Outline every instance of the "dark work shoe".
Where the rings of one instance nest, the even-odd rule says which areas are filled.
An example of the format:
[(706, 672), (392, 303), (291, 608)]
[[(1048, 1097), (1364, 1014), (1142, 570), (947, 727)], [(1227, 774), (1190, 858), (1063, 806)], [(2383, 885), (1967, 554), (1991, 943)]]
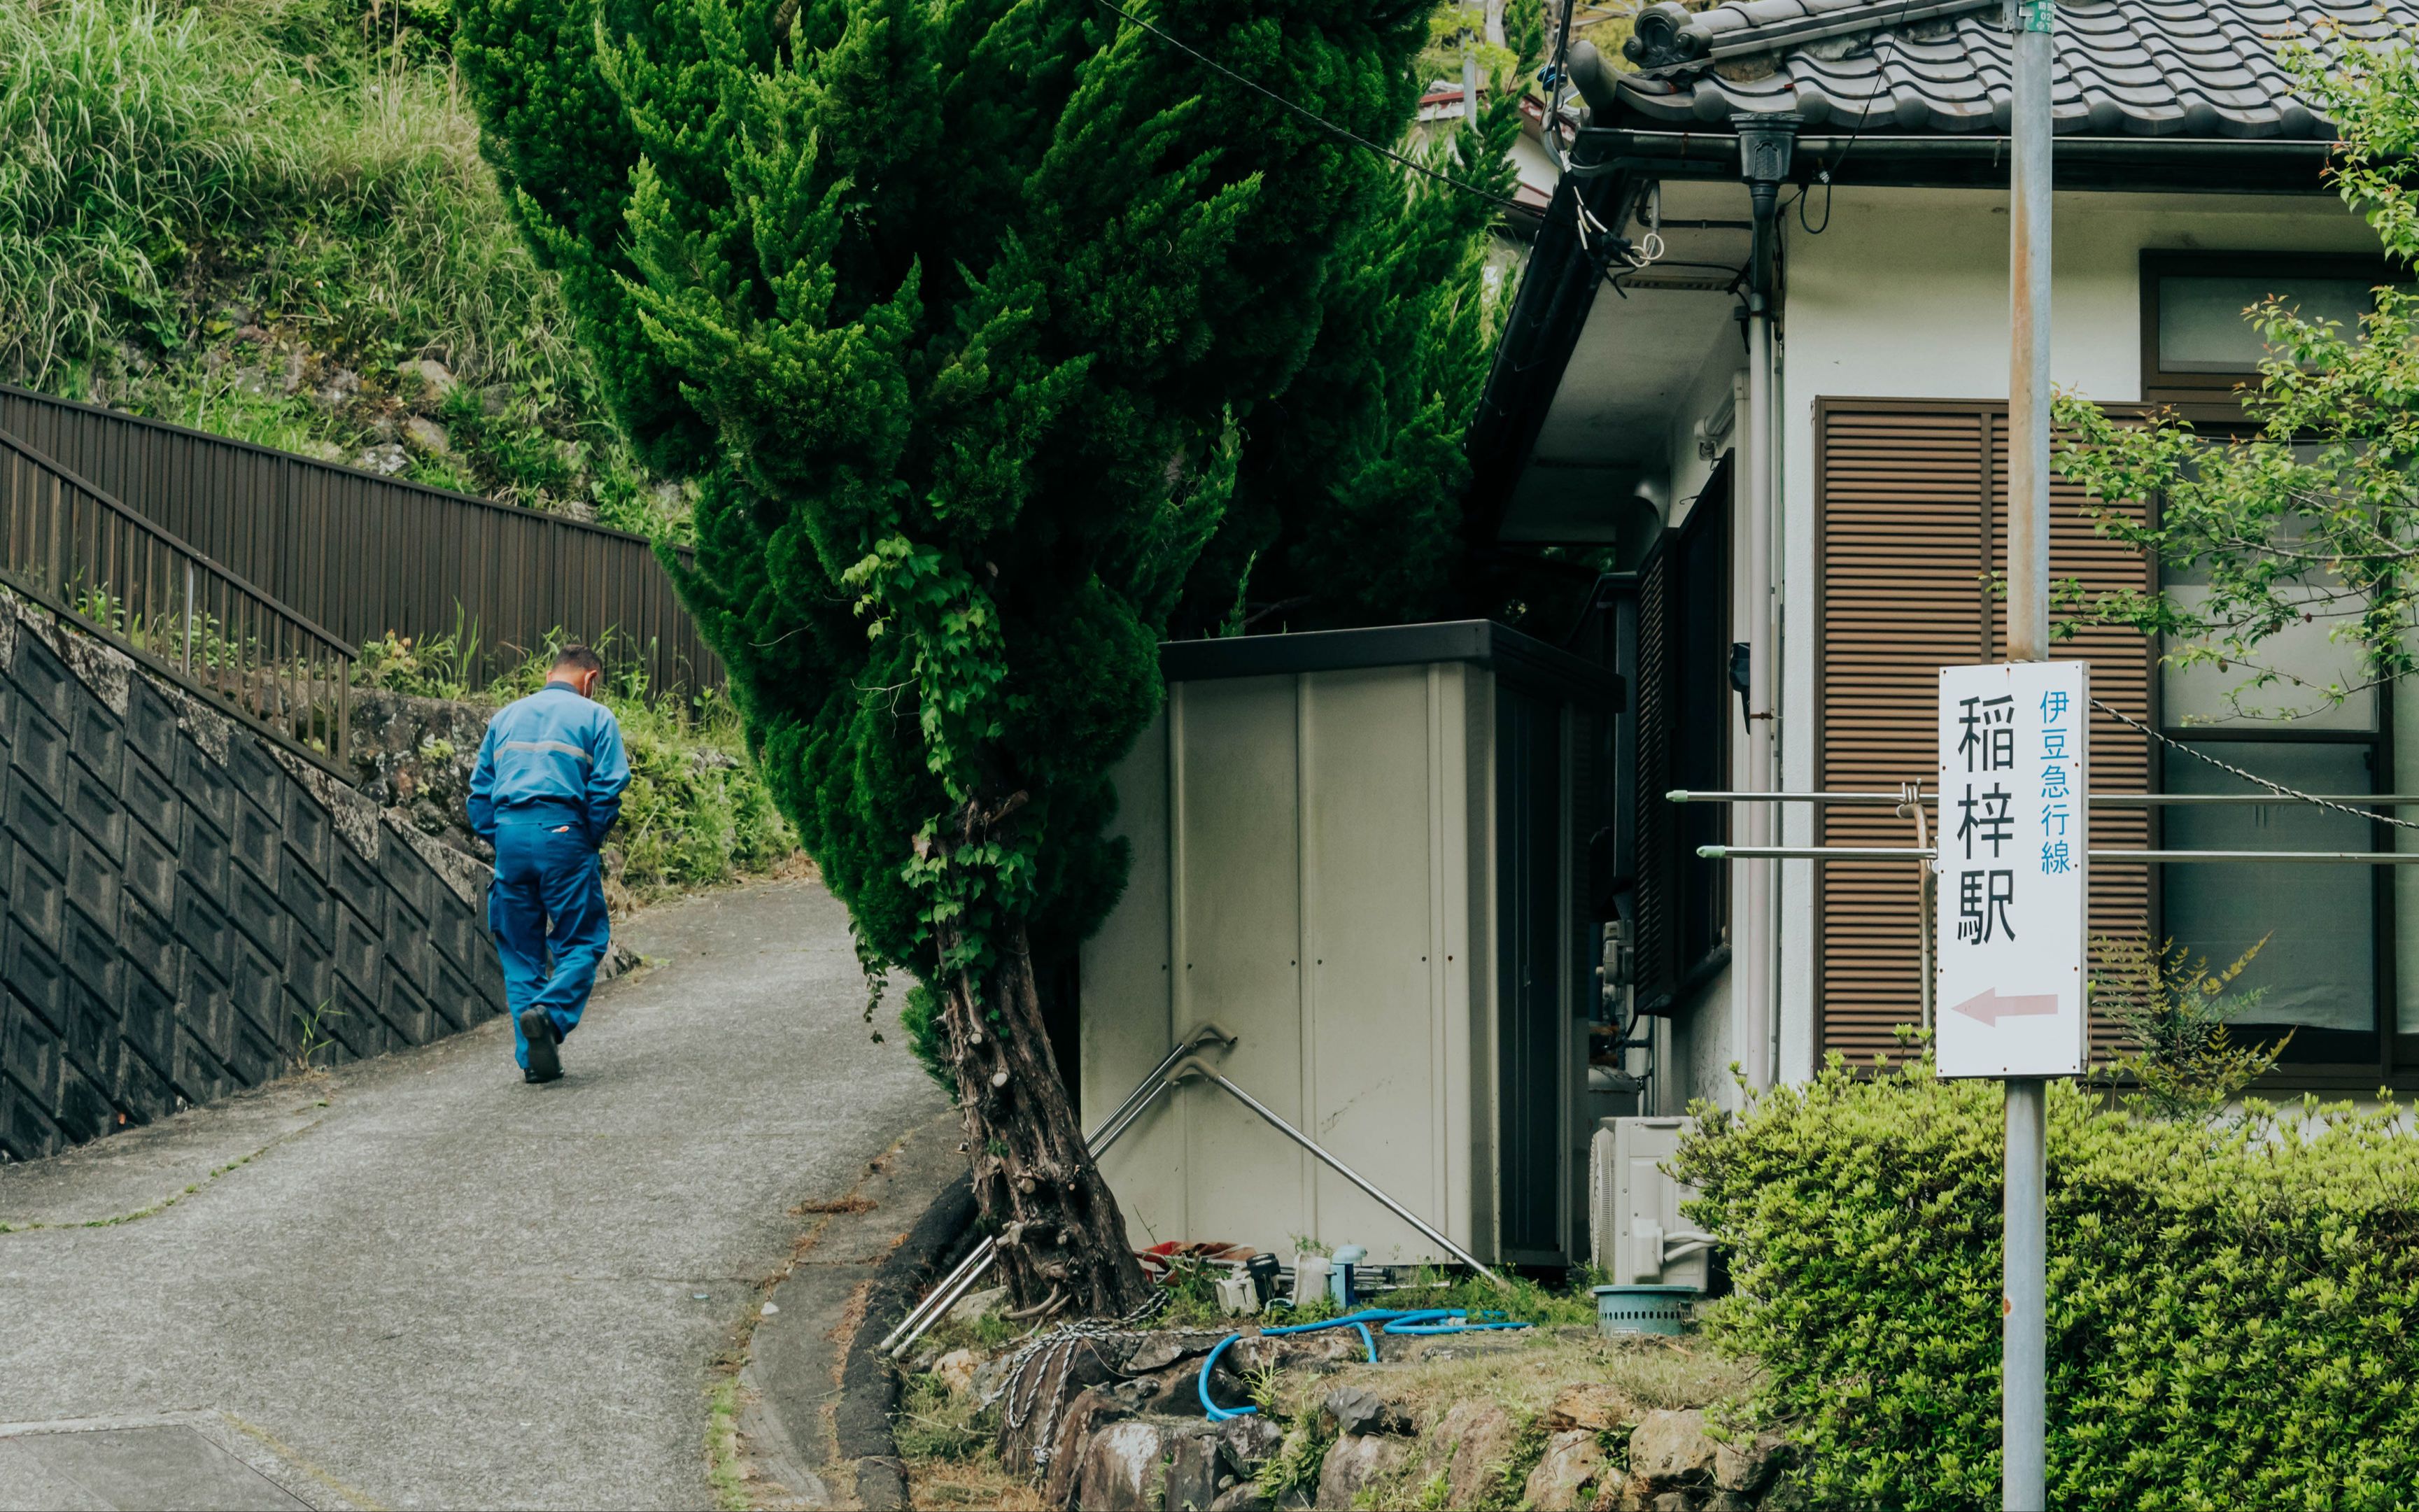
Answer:
[(527, 1042), (529, 1063), (524, 1079), (532, 1083), (549, 1082), (561, 1077), (562, 1072), (555, 1032), (549, 1017), (543, 1009), (532, 1009), (523, 1011), (517, 1019), (520, 1030)]

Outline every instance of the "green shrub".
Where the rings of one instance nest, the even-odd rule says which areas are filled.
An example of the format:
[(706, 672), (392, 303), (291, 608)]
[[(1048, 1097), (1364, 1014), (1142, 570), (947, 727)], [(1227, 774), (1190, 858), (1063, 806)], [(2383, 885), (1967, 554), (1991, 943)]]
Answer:
[(770, 869), (795, 852), (795, 841), (751, 763), (743, 755), (737, 720), (727, 713), (693, 724), (659, 706), (608, 695), (604, 700), (621, 723), (632, 778), (610, 844), (622, 853), (621, 883), (641, 896), (717, 882)]
[[(2393, 1508), (2419, 1505), (2419, 1356), (2411, 1333), (2419, 1296), (2419, 1144), (2399, 1106), (2363, 1111), (2308, 1101), (2281, 1115), (2260, 1103), (2226, 1123), (2137, 1117), (2062, 1083), (2049, 1089), (2049, 1497), (2059, 1509)], [(1799, 1488), (1818, 1505), (1924, 1509), (1998, 1505), (2002, 1102), (1997, 1084), (1934, 1080), (1927, 1061), (1859, 1078), (1836, 1058), (1810, 1085), (1764, 1095), (1744, 1116), (1707, 1111), (1676, 1168), (1704, 1192), (1689, 1213), (1731, 1246), (1737, 1294), (1712, 1309), (1718, 1335), (1763, 1359), (1767, 1373), (1751, 1411), (1789, 1427), (1803, 1449)]]
[(2171, 941), (2156, 949), (2145, 938), (2094, 938), (2094, 968), (2087, 991), (2091, 1019), (2116, 1025), (2132, 1048), (2117, 1056), (2099, 1074), (2112, 1085), (2129, 1088), (2129, 1106), (2156, 1117), (2196, 1119), (2213, 1117), (2277, 1065), (2292, 1035), (2261, 1046), (2234, 1043), (2229, 1021), (2255, 1008), (2265, 989), (2234, 990), (2235, 984), (2267, 942), (2265, 938), (2220, 971)]

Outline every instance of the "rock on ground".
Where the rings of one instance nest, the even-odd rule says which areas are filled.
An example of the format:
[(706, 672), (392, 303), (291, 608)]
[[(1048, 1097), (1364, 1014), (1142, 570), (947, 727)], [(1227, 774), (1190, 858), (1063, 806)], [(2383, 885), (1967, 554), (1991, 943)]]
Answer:
[(1251, 1415), (1216, 1424), (1198, 1418), (1174, 1427), (1162, 1504), (1170, 1512), (1201, 1512), (1214, 1505), (1223, 1509), (1261, 1504), (1254, 1482), (1258, 1469), (1282, 1447), (1283, 1432), (1262, 1417)]
[(1074, 1479), (1074, 1504), (1087, 1512), (1160, 1512), (1160, 1496), (1163, 1473), (1163, 1457), (1166, 1436), (1163, 1426), (1141, 1418), (1117, 1422), (1090, 1436), (1084, 1447)]
[(932, 1371), (953, 1395), (971, 1396), (974, 1390), (975, 1375), (983, 1358), (971, 1349), (960, 1349), (941, 1355), (932, 1365)]
[(1547, 1410), (1547, 1423), (1549, 1430), (1582, 1428), (1595, 1432), (1610, 1431), (1640, 1421), (1643, 1412), (1616, 1387), (1608, 1382), (1583, 1382), (1564, 1388)]
[[(1060, 1411), (1052, 1428), (1050, 1455), (1041, 1488), (1043, 1504), (1057, 1508), (1069, 1505), (1076, 1490), (1086, 1462), (1087, 1443), (1104, 1427), (1131, 1417), (1131, 1413), (1099, 1387), (1090, 1386), (1078, 1391)], [(1021, 1432), (1002, 1434), (998, 1450), (1003, 1463), (1014, 1469), (1030, 1465), (1033, 1437), (1041, 1427), (1040, 1408), (1020, 1426)]]
[(1321, 1409), (1335, 1423), (1339, 1436), (1348, 1437), (1371, 1434), (1410, 1435), (1416, 1431), (1410, 1416), (1403, 1408), (1364, 1388), (1346, 1386), (1328, 1393)]
[(443, 426), (426, 418), (414, 415), (404, 422), (404, 435), (408, 443), (421, 452), (437, 456), (449, 455), (452, 450), (449, 436)]
[(1706, 1433), (1702, 1410), (1654, 1411), (1644, 1414), (1629, 1442), (1630, 1474), (1659, 1490), (1700, 1487), (1710, 1488), (1714, 1481), (1718, 1445)]
[(1341, 1437), (1328, 1451), (1313, 1505), (1322, 1512), (1348, 1512), (1361, 1490), (1390, 1480), (1412, 1460), (1412, 1446), (1402, 1438), (1374, 1433)]
[(1572, 1428), (1551, 1434), (1544, 1454), (1525, 1483), (1524, 1502), (1534, 1512), (1574, 1512), (1584, 1506), (1592, 1506), (1599, 1485), (1609, 1468), (1606, 1456), (1594, 1430)]
[(1426, 1436), (1427, 1460), (1424, 1473), (1430, 1476), (1441, 1471), (1447, 1476), (1446, 1506), (1466, 1507), (1477, 1505), (1485, 1497), (1487, 1481), (1502, 1468), (1518, 1432), (1508, 1412), (1491, 1402), (1465, 1401), (1455, 1405)]
[(1786, 1440), (1777, 1432), (1759, 1435), (1745, 1443), (1717, 1443), (1714, 1466), (1714, 1483), (1718, 1490), (1753, 1495), (1762, 1491), (1771, 1483), (1778, 1469)]
[(971, 1325), (1005, 1306), (1009, 1289), (1003, 1285), (971, 1291), (951, 1305), (947, 1316), (948, 1321)]

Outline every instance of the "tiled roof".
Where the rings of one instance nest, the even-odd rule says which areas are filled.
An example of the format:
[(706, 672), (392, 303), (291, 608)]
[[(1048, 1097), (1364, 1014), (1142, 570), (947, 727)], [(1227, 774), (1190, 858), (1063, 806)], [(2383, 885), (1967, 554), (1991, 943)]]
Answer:
[[(1797, 110), (1810, 127), (1889, 131), (2005, 132), (2009, 125), (2010, 37), (2001, 27), (2002, 0), (1733, 0), (1700, 13), (1660, 4), (1641, 13), (1619, 79), (1623, 123), (1646, 127), (1725, 123), (1733, 112)], [(2329, 21), (2365, 38), (2419, 25), (2417, 0), (2063, 0), (2057, 8), (2056, 131), (2098, 135), (2282, 138), (2331, 136), (2331, 127), (2296, 99), (2273, 54), (2283, 38)]]

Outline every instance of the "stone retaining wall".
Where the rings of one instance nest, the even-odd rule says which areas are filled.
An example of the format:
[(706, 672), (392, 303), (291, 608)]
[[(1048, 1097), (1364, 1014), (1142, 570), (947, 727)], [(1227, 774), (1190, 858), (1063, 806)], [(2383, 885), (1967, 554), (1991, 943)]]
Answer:
[[(1609, 1380), (1580, 1379), (1559, 1387), (1530, 1335), (1386, 1336), (1387, 1361), (1365, 1365), (1360, 1337), (1341, 1330), (1293, 1335), (1245, 1332), (1220, 1355), (1212, 1397), (1240, 1405), (1257, 1381), (1274, 1374), (1332, 1380), (1313, 1398), (1318, 1405), (1284, 1423), (1256, 1413), (1214, 1422), (1204, 1416), (1197, 1382), (1224, 1332), (1096, 1333), (1072, 1350), (1036, 1355), (1022, 1381), (1011, 1381), (1013, 1350), (986, 1359), (970, 1349), (918, 1361), (954, 1395), (999, 1409), (998, 1450), (1006, 1467), (1044, 1466), (1035, 1485), (1042, 1506), (1062, 1512), (1353, 1512), (1518, 1505), (1531, 1512), (1760, 1512), (1789, 1498), (1773, 1496), (1787, 1458), (1780, 1435), (1719, 1431), (1701, 1408), (1646, 1409)], [(1399, 1396), (1408, 1371), (1428, 1360), (1497, 1362), (1463, 1379), (1454, 1400)], [(1552, 1392), (1531, 1412), (1486, 1388), (1489, 1373), (1500, 1382), (1521, 1379)], [(1556, 1330), (1560, 1341), (1593, 1338), (1592, 1329)], [(1638, 1339), (1628, 1346), (1652, 1351), (1667, 1341)]]
[(387, 816), (367, 797), (125, 656), (0, 594), (0, 1155), (30, 1159), (277, 1077), (310, 1052), (316, 1064), (362, 1058), (459, 1031), (504, 1011), (504, 985), (483, 922), (486, 867)]

